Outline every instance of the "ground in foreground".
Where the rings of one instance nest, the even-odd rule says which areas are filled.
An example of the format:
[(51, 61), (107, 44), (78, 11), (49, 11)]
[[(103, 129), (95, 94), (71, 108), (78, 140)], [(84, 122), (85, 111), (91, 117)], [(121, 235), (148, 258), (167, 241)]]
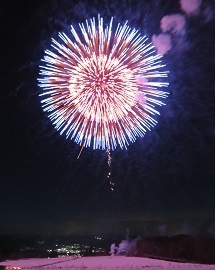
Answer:
[(113, 257), (109, 256), (102, 256), (98, 257), (83, 257), (75, 259), (73, 257), (57, 258), (45, 258), (41, 259), (37, 258), (17, 260), (15, 260), (0, 262), (0, 266), (9, 266), (5, 269), (35, 269), (46, 270), (51, 269), (58, 270), (70, 270), (68, 269), (77, 270), (85, 269), (94, 270), (101, 269), (110, 270), (136, 270), (140, 269), (159, 270), (183, 270), (191, 270), (195, 269), (202, 270), (215, 270), (215, 265), (208, 265), (188, 263), (169, 262), (169, 261), (160, 260), (145, 258), (134, 257), (116, 256)]

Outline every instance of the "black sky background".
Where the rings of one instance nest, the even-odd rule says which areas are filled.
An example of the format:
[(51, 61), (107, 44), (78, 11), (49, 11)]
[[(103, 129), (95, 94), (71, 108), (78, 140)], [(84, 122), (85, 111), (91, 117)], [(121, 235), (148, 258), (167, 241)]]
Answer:
[(51, 37), (57, 37), (57, 31), (68, 31), (69, 27), (99, 14), (108, 22), (112, 15), (117, 22), (129, 21), (129, 25), (138, 29), (151, 39), (152, 34), (160, 34), (160, 21), (163, 16), (176, 13), (181, 13), (179, 1), (101, 1), (45, 0), (29, 1), (1, 1), (0, 6), (1, 30), (1, 81), (0, 114), (1, 131), (0, 210), (0, 234), (27, 233), (87, 234), (104, 235), (108, 233), (122, 234), (129, 228), (131, 233), (143, 236), (152, 235), (167, 235), (183, 233), (208, 233), (215, 234), (215, 168), (214, 164), (215, 142), (214, 108), (215, 100), (215, 58), (214, 54), (215, 28), (214, 1), (203, 1), (201, 8), (210, 7), (213, 15), (208, 22), (202, 10), (198, 16), (186, 17), (185, 36), (182, 43), (176, 41), (172, 49), (163, 57), (169, 72), (169, 90), (170, 94), (165, 106), (160, 109), (161, 114), (158, 118), (158, 125), (150, 132), (130, 146), (127, 151), (118, 149), (112, 153), (112, 169), (115, 189), (112, 194), (106, 175), (108, 171), (106, 152), (85, 148), (79, 160), (76, 160), (81, 147), (55, 132), (47, 116), (41, 109), (37, 80), (39, 72), (39, 65), (45, 49), (50, 48)]

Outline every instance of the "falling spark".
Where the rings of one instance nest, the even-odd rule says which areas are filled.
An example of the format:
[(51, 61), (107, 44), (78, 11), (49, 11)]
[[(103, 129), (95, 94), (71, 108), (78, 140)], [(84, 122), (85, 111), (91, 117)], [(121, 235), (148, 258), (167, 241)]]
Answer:
[(106, 150), (107, 156), (108, 169), (108, 173), (107, 177), (109, 181), (111, 191), (113, 192), (114, 190), (114, 182), (112, 178), (111, 167), (111, 163), (112, 161), (110, 149), (108, 149)]
[(159, 113), (155, 107), (165, 105), (161, 100), (167, 97), (168, 93), (160, 90), (160, 88), (168, 86), (168, 82), (163, 82), (163, 78), (167, 77), (167, 71), (163, 71), (162, 56), (156, 54), (153, 45), (135, 29), (130, 28), (127, 24), (114, 26), (112, 17), (108, 26), (104, 26), (103, 19), (99, 15), (97, 24), (95, 18), (91, 19), (84, 24), (79, 24), (81, 30), (77, 31), (71, 26), (71, 37), (59, 32), (59, 41), (52, 39), (52, 50), (46, 50), (43, 60), (44, 65), (40, 66), (39, 86), (43, 89), (40, 95), (43, 109), (48, 115), (56, 129), (62, 134), (66, 134), (67, 138), (73, 139), (77, 143), (83, 147), (94, 147), (92, 149), (115, 150), (118, 145), (123, 149), (127, 149), (128, 145), (135, 141), (137, 137), (141, 137), (157, 123), (153, 116)]

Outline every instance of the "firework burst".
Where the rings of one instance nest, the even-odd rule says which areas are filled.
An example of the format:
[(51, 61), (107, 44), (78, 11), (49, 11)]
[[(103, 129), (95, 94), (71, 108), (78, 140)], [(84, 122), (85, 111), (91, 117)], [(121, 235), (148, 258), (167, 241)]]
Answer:
[(157, 121), (152, 117), (159, 113), (155, 107), (165, 104), (160, 100), (167, 97), (167, 92), (159, 90), (169, 84), (161, 79), (167, 77), (167, 72), (162, 71), (163, 65), (161, 61), (161, 56), (156, 54), (154, 48), (145, 36), (141, 36), (138, 31), (129, 27), (127, 23), (113, 27), (113, 17), (108, 26), (104, 26), (103, 19), (98, 16), (98, 24), (94, 18), (84, 24), (80, 24), (80, 35), (71, 25), (71, 37), (59, 32), (60, 41), (52, 40), (53, 51), (46, 50), (40, 72), (39, 85), (42, 89), (41, 98), (44, 111), (49, 113), (49, 117), (56, 129), (84, 147), (92, 147), (96, 149), (109, 149), (114, 150), (118, 145), (122, 148), (127, 148), (130, 142), (134, 142), (136, 138), (144, 136), (145, 132), (155, 125)]

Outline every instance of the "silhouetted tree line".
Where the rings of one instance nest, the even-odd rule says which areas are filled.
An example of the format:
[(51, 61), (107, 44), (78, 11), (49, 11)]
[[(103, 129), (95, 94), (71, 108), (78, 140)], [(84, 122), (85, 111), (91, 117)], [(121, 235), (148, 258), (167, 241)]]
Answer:
[(146, 238), (137, 242), (136, 249), (133, 255), (141, 257), (147, 257), (163, 259), (180, 261), (191, 262), (205, 263), (210, 264), (215, 264), (215, 238), (211, 236), (207, 235), (202, 236), (198, 236), (178, 235), (179, 236), (165, 237), (160, 237)]

